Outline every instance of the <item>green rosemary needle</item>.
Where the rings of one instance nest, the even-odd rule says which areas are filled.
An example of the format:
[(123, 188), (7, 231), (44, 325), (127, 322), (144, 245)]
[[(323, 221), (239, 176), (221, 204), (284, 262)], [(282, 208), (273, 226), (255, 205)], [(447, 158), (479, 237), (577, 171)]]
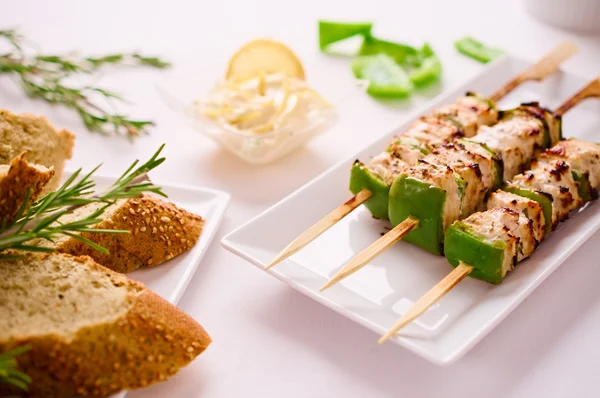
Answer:
[(18, 365), (16, 357), (30, 350), (32, 348), (28, 345), (24, 345), (0, 354), (0, 381), (14, 386), (22, 390), (27, 391), (28, 387), (31, 382), (31, 378), (27, 375), (18, 370)]

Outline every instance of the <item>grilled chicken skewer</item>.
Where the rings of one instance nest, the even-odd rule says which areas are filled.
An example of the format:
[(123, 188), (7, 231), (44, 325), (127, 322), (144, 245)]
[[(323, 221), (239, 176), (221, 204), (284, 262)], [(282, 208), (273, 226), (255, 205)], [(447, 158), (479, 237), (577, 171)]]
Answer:
[[(468, 275), (493, 284), (500, 284), (508, 272), (514, 269), (517, 263), (529, 257), (550, 231), (554, 230), (559, 222), (567, 219), (569, 212), (578, 208), (588, 201), (597, 199), (600, 186), (600, 145), (573, 139), (563, 141), (541, 154), (528, 171), (518, 175), (502, 189), (491, 194), (487, 204), (488, 210), (476, 213), (463, 220), (454, 222), (447, 230), (444, 248), (446, 259), (456, 268), (445, 278), (416, 302), (393, 327), (379, 340), (380, 344), (397, 333), (400, 329), (418, 317)], [(600, 97), (600, 76), (554, 112), (560, 116), (587, 97)]]
[(396, 176), (437, 147), (458, 137), (472, 137), (480, 126), (487, 126), (495, 124), (498, 118), (495, 103), (524, 82), (533, 80), (540, 81), (557, 71), (559, 65), (576, 51), (576, 47), (573, 43), (565, 42), (560, 44), (542, 59), (511, 80), (488, 99), (472, 93), (458, 99), (456, 103), (445, 107), (431, 116), (422, 118), (411, 126), (405, 134), (395, 138), (385, 151), (374, 158), (368, 166), (360, 162), (354, 164), (351, 171), (350, 190), (356, 195), (333, 211), (303, 233), (279, 253), (264, 269), (268, 269), (300, 250), (358, 207), (364, 203), (376, 218), (388, 219), (388, 203), (390, 187)]
[(561, 138), (561, 120), (535, 103), (521, 105), (515, 109), (502, 112), (499, 122), (494, 126), (480, 128), (478, 134), (469, 139), (462, 139), (442, 146), (423, 158), (396, 178), (390, 191), (389, 210), (390, 220), (396, 227), (356, 256), (323, 286), (322, 291), (355, 272), (401, 238), (435, 254), (443, 254), (444, 231), (456, 220), (467, 217), (484, 206), (487, 195), (502, 186), (502, 181), (508, 180), (529, 167), (530, 160), (544, 150), (557, 143)]

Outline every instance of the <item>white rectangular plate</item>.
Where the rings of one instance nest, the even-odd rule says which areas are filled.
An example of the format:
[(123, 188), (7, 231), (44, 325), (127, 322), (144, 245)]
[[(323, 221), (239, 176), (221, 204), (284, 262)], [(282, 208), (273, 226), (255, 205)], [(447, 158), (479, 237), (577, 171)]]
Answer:
[[(321, 303), (379, 334), (388, 330), (410, 305), (452, 270), (445, 258), (432, 255), (401, 241), (357, 273), (321, 294), (318, 288), (353, 256), (377, 239), (390, 227), (388, 223), (373, 219), (365, 208), (361, 207), (298, 253), (269, 271), (274, 276)], [(415, 322), (404, 329), (393, 341), (437, 364), (446, 365), (456, 361), (487, 334), (600, 227), (600, 214), (597, 203), (592, 203), (579, 213), (575, 214), (546, 240), (531, 258), (521, 264), (497, 287), (468, 277)], [(348, 160), (340, 163), (260, 215), (223, 238), (223, 246), (259, 267), (263, 267), (284, 247), (304, 230), (350, 197), (348, 190), (349, 168), (355, 158), (367, 161), (386, 147), (390, 137), (405, 130), (414, 119), (444, 104), (451, 103), (468, 89), (488, 95), (528, 66), (525, 61), (507, 56), (490, 65), (478, 76), (464, 84), (439, 96), (417, 112), (401, 126)], [(523, 102), (540, 101), (545, 107), (554, 108), (586, 84), (585, 79), (562, 72), (541, 83), (525, 84), (498, 104), (502, 110)], [(564, 117), (564, 135), (600, 142), (600, 102), (589, 101), (573, 110)]]
[[(126, 275), (130, 278), (144, 283), (149, 289), (175, 305), (180, 299), (212, 240), (221, 222), (230, 199), (230, 195), (222, 191), (206, 188), (170, 184), (154, 181), (155, 184), (161, 186), (164, 193), (168, 195), (168, 200), (186, 210), (199, 215), (205, 219), (203, 230), (197, 243), (192, 249), (160, 265), (150, 268), (139, 269)], [(115, 181), (116, 177), (96, 175), (94, 178), (97, 186), (101, 187), (110, 185)], [(111, 396), (111, 398), (122, 398), (126, 396), (126, 391)], [(65, 179), (69, 177), (72, 173), (66, 172)]]

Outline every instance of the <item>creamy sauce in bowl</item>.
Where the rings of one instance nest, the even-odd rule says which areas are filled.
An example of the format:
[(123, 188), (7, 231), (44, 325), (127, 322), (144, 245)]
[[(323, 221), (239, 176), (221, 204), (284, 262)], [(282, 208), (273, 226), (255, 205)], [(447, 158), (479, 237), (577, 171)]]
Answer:
[(282, 156), (330, 126), (337, 120), (335, 108), (317, 92), (311, 88), (305, 80), (291, 77), (278, 73), (273, 73), (239, 82), (227, 80), (219, 81), (208, 93), (205, 98), (194, 101), (190, 110), (193, 117), (210, 122), (217, 137), (227, 148), (251, 163), (266, 163)]

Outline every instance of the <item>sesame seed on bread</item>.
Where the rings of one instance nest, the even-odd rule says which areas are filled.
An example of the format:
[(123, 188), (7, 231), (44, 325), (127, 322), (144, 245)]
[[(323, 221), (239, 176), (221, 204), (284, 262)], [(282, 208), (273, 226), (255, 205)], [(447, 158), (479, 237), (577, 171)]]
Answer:
[[(88, 255), (101, 264), (116, 271), (124, 273), (132, 271), (140, 267), (149, 267), (158, 265), (192, 248), (196, 243), (202, 231), (204, 220), (199, 216), (178, 207), (174, 204), (160, 199), (152, 195), (143, 194), (136, 198), (120, 200), (105, 210), (102, 221), (93, 227), (98, 229), (127, 230), (129, 234), (85, 233), (81, 235), (109, 250), (109, 254), (102, 253), (72, 237), (65, 236), (57, 238), (54, 242), (39, 242), (45, 246), (53, 247), (60, 252), (76, 255)], [(64, 222), (80, 219), (96, 211), (103, 204), (91, 203), (58, 220)]]
[[(19, 368), (32, 378), (29, 395), (40, 397), (104, 396), (126, 389), (134, 389), (164, 380), (189, 363), (210, 344), (211, 339), (202, 327), (193, 319), (137, 282), (102, 266), (85, 256), (76, 257), (55, 253), (47, 255), (28, 253), (22, 259), (0, 261), (0, 353), (28, 343), (32, 350), (18, 357)], [(8, 386), (0, 384), (0, 397), (10, 392)]]

